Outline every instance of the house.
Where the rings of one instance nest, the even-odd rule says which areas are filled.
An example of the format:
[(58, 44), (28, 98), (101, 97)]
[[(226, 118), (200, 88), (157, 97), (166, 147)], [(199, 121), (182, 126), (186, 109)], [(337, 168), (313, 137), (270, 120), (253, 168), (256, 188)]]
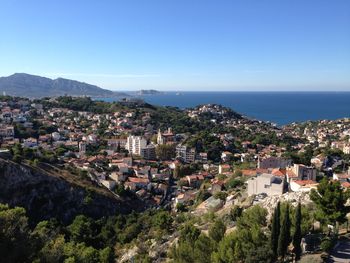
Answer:
[(312, 189), (316, 189), (318, 184), (314, 181), (310, 180), (294, 180), (296, 181), (291, 181), (290, 185), (290, 189), (294, 192), (308, 192)]
[(194, 175), (186, 176), (187, 181), (189, 186), (192, 187), (198, 188), (204, 180), (204, 176), (200, 174), (196, 174)]
[(24, 139), (23, 142), (23, 147), (29, 148), (33, 148), (38, 146), (37, 139), (33, 138), (26, 138), (28, 139)]
[(227, 173), (230, 172), (231, 167), (229, 166), (231, 165), (225, 164), (220, 164), (219, 167), (219, 174)]
[(127, 164), (123, 163), (118, 163), (117, 166), (118, 168), (120, 173), (129, 173), (129, 166)]
[(168, 174), (158, 173), (156, 174), (152, 174), (152, 178), (157, 180), (164, 181), (168, 181), (170, 177), (170, 175)]
[(113, 190), (115, 188), (116, 184), (117, 183), (113, 180), (108, 180), (102, 179), (101, 178), (100, 183), (110, 190)]
[(346, 190), (350, 188), (350, 183), (348, 182), (344, 182), (340, 185), (342, 186), (344, 190)]
[(147, 188), (148, 184), (150, 183), (149, 179), (145, 178), (129, 177), (127, 181), (124, 183), (125, 187), (130, 189), (131, 190), (137, 190), (143, 188), (143, 189)]
[(308, 166), (306, 166), (302, 164), (294, 164), (293, 166), (289, 167), (286, 168), (287, 175), (287, 179), (290, 184), (291, 180), (309, 180), (316, 181), (317, 172), (316, 168)]
[(231, 160), (232, 160), (233, 156), (233, 155), (232, 153), (228, 151), (224, 151), (223, 153), (222, 151), (221, 158), (223, 162), (227, 162)]
[(200, 162), (205, 163), (208, 161), (208, 157), (207, 153), (203, 152), (201, 152), (196, 155), (196, 160)]
[(131, 157), (125, 157), (124, 159), (123, 157), (123, 161), (122, 159), (123, 163), (124, 163), (128, 165), (128, 166), (132, 166), (133, 164), (133, 158)]
[(268, 195), (280, 195), (284, 193), (284, 179), (280, 177), (275, 176), (271, 174), (264, 173), (248, 180), (248, 194), (249, 196), (264, 193)]
[(113, 172), (108, 176), (115, 181), (120, 183), (121, 182), (125, 182), (127, 179), (129, 175), (125, 173), (119, 172)]
[(0, 123), (0, 140), (1, 138), (8, 139), (13, 139), (14, 137), (14, 127), (9, 125), (1, 125)]
[(192, 190), (194, 191), (187, 191), (183, 193), (178, 194), (176, 198), (175, 199), (175, 205), (180, 204), (190, 204), (194, 202), (196, 195), (198, 191), (196, 190)]
[(342, 174), (337, 173), (333, 173), (333, 180), (337, 180), (341, 182), (350, 182), (350, 174), (346, 173), (340, 173)]
[(126, 143), (127, 143), (127, 139), (108, 139), (107, 141), (107, 145), (109, 149), (113, 150), (117, 150), (118, 148), (118, 146), (123, 149), (125, 149)]
[(343, 146), (343, 150), (344, 154), (350, 154), (350, 144), (346, 144)]
[(320, 154), (315, 157), (311, 158), (311, 164), (317, 168), (321, 168), (323, 165), (326, 158), (321, 154)]
[(163, 195), (167, 193), (168, 189), (168, 185), (163, 183), (158, 183), (160, 184), (157, 184), (155, 188), (154, 187), (154, 191), (158, 194), (162, 194)]

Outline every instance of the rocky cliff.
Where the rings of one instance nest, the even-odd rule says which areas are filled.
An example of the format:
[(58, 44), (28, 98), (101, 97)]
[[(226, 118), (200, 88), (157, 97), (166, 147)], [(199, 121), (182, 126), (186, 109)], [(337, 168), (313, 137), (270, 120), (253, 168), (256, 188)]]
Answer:
[(84, 182), (83, 186), (78, 179), (73, 179), (73, 175), (57, 173), (54, 169), (50, 170), (16, 163), (6, 160), (0, 158), (0, 203), (6, 203), (12, 206), (21, 206), (26, 208), (29, 218), (34, 222), (36, 222), (54, 217), (64, 223), (68, 223), (78, 214), (83, 214), (95, 218), (123, 213), (128, 213), (135, 209), (136, 210), (143, 209), (137, 200), (130, 199), (126, 200), (118, 197), (91, 182)]

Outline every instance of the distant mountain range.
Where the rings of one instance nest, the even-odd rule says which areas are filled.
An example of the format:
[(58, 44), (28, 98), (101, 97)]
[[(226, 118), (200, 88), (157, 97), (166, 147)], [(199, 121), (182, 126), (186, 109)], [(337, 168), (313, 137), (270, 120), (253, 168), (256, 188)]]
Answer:
[(16, 73), (7, 77), (0, 77), (0, 95), (6, 93), (6, 95), (25, 97), (33, 98), (62, 96), (65, 95), (74, 96), (105, 97), (126, 97), (130, 95), (120, 92), (116, 92), (98, 87), (98, 86), (72, 80), (61, 78), (54, 79), (23, 73)]

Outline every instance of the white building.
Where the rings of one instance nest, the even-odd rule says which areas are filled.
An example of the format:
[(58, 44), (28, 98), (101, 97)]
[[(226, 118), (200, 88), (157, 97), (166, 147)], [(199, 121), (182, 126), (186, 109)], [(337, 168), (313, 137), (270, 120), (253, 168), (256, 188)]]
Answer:
[(176, 148), (176, 156), (177, 158), (181, 158), (184, 162), (189, 163), (194, 162), (195, 160), (196, 153), (194, 148), (186, 147), (188, 146), (178, 145)]
[(280, 177), (275, 176), (271, 174), (264, 173), (260, 175), (249, 180), (248, 181), (248, 194), (249, 196), (264, 193), (268, 195), (280, 195), (284, 193), (284, 179)]
[(147, 142), (143, 137), (139, 136), (130, 136), (127, 138), (127, 142), (125, 146), (125, 147), (129, 152), (129, 153), (137, 155), (141, 155), (141, 149), (146, 147), (147, 143)]
[(38, 146), (37, 139), (33, 138), (26, 138), (28, 139), (24, 139), (23, 142), (23, 147), (29, 148), (33, 148)]
[(344, 154), (350, 154), (350, 144), (346, 144), (345, 146), (344, 144), (343, 150)]
[(290, 184), (290, 189), (294, 192), (308, 192), (312, 190), (310, 189), (316, 189), (318, 184), (314, 181), (310, 180), (295, 180), (297, 181), (292, 181)]

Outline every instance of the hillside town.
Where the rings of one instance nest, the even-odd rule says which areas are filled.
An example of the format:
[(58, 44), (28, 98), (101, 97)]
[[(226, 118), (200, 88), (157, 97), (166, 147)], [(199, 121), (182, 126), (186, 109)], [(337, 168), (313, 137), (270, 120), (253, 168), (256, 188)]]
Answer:
[(0, 101), (0, 157), (9, 158), (18, 163), (25, 162), (38, 167), (43, 162), (65, 169), (75, 170), (117, 196), (134, 196), (151, 208), (165, 208), (175, 212), (190, 211), (195, 215), (201, 216), (209, 212), (219, 213), (232, 206), (247, 208), (256, 204), (261, 204), (271, 216), (278, 202), (282, 200), (292, 200), (296, 206), (299, 201), (305, 205), (310, 203), (309, 193), (312, 189), (316, 190), (322, 178), (340, 182), (342, 189), (346, 190), (350, 188), (350, 171), (349, 167), (350, 155), (350, 119), (343, 119), (332, 121), (309, 122), (278, 127), (272, 124), (250, 119), (219, 105), (209, 104), (182, 111), (177, 110), (168, 114), (182, 114), (181, 117), (194, 123), (208, 123), (207, 128), (193, 132), (179, 128), (179, 124), (157, 119), (157, 126), (154, 121), (154, 112), (147, 110), (150, 106), (139, 100), (125, 100), (113, 105), (117, 109), (100, 113), (96, 110), (83, 110), (71, 104), (83, 102), (94, 103), (88, 99), (74, 99), (70, 97), (50, 98), (32, 101), (26, 99), (2, 97)]
[[(137, 116), (134, 110), (123, 110), (105, 114), (101, 114), (85, 111), (77, 111), (66, 108), (46, 108), (42, 103), (35, 103), (25, 100), (15, 101), (1, 101), (0, 128), (1, 152), (20, 146), (25, 151), (54, 153), (60, 162), (87, 172), (88, 176), (100, 184), (112, 191), (121, 186), (134, 192), (142, 199), (147, 200), (155, 206), (167, 204), (176, 209), (176, 205), (194, 203), (196, 194), (204, 183), (209, 186), (209, 192), (213, 194), (227, 189), (228, 184), (234, 180), (243, 180), (248, 196), (263, 194), (268, 195), (280, 195), (286, 192), (307, 192), (316, 187), (321, 176), (328, 176), (340, 182), (345, 189), (349, 187), (350, 170), (347, 170), (350, 151), (350, 120), (323, 121), (301, 124), (294, 124), (280, 128), (264, 123), (230, 115), (226, 109), (218, 105), (204, 105), (197, 108), (187, 110), (186, 114), (192, 119), (204, 115), (214, 124), (219, 123), (225, 127), (259, 136), (273, 132), (277, 137), (288, 136), (299, 142), (289, 146), (298, 154), (305, 153), (311, 146), (314, 151), (320, 149), (320, 154), (310, 156), (306, 163), (296, 163), (293, 158), (287, 157), (287, 147), (263, 142), (243, 141), (234, 133), (212, 133), (220, 146), (219, 159), (208, 158), (208, 151), (198, 151), (198, 145), (188, 145), (194, 135), (173, 131), (171, 127), (164, 129), (155, 129), (150, 123), (152, 116), (148, 112)], [(335, 154), (329, 154), (321, 149), (325, 149)]]

